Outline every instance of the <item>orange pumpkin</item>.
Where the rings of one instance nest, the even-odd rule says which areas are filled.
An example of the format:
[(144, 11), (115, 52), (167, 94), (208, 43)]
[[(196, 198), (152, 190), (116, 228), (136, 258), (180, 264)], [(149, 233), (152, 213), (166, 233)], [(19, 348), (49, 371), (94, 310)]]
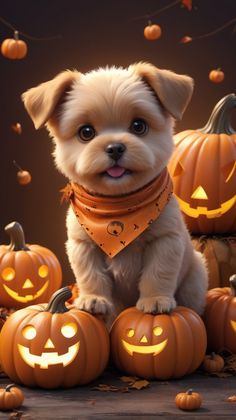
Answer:
[(224, 359), (219, 355), (213, 352), (210, 354), (205, 356), (203, 362), (202, 366), (205, 371), (209, 373), (219, 372), (222, 371), (222, 370), (224, 366)]
[(0, 388), (0, 410), (4, 411), (11, 410), (12, 410), (19, 407), (23, 404), (24, 398), (24, 394), (21, 389), (20, 389), (13, 384), (8, 384), (4, 390), (4, 388)]
[(109, 336), (104, 323), (90, 314), (65, 305), (66, 301), (71, 297), (71, 290), (66, 287), (59, 290), (53, 294), (48, 305), (44, 304), (31, 306), (17, 311), (8, 318), (1, 331), (0, 338), (0, 359), (3, 370), (14, 382), (23, 384), (32, 387), (38, 386), (44, 388), (72, 387), (76, 385), (88, 383), (101, 374), (105, 368), (109, 357)]
[(229, 114), (236, 105), (236, 94), (229, 94), (219, 101), (215, 107), (207, 124), (202, 129), (194, 130), (187, 130), (180, 133), (175, 136), (175, 150), (170, 161), (169, 170), (173, 180), (175, 194), (185, 218), (186, 223), (190, 231), (195, 234), (207, 234), (232, 233), (236, 231), (236, 193), (235, 189), (236, 181), (236, 133), (229, 124)]
[(11, 59), (21, 59), (25, 57), (27, 53), (27, 45), (24, 41), (19, 39), (19, 32), (15, 30), (14, 34), (14, 38), (9, 38), (4, 40), (1, 45), (1, 52), (4, 57)]
[(214, 83), (221, 83), (224, 79), (224, 73), (221, 69), (217, 69), (215, 70), (211, 70), (209, 74), (209, 80), (213, 82)]
[(192, 237), (192, 243), (195, 249), (203, 253), (207, 263), (209, 283), (208, 284), (208, 290), (216, 287), (221, 287), (228, 286), (229, 282), (229, 277), (235, 273), (236, 273), (236, 235), (226, 236), (210, 236), (202, 235), (201, 237)]
[(209, 351), (217, 352), (221, 350), (226, 349), (236, 354), (236, 275), (230, 276), (230, 287), (216, 288), (209, 290), (207, 294), (207, 301), (204, 316), (204, 320), (207, 332), (208, 346)]
[(38, 303), (47, 301), (53, 292), (61, 286), (62, 278), (62, 273), (60, 264), (55, 254), (47, 248), (37, 245), (29, 245), (25, 243), (24, 234), (22, 227), (18, 222), (13, 222), (5, 227), (5, 231), (10, 235), (11, 239), (10, 245), (0, 245), (0, 305), (9, 308), (21, 308), (33, 303)]
[(188, 411), (196, 410), (196, 409), (200, 408), (200, 407), (202, 403), (202, 398), (200, 394), (196, 392), (195, 392), (191, 389), (190, 389), (186, 392), (178, 393), (175, 398), (175, 402), (177, 407), (180, 409)]
[(169, 314), (160, 314), (154, 315), (141, 312), (134, 307), (126, 309), (117, 317), (112, 326), (110, 334), (111, 340), (111, 350), (112, 358), (115, 364), (120, 370), (132, 375), (150, 379), (165, 379), (181, 377), (194, 371), (201, 363), (204, 357), (206, 348), (206, 333), (204, 325), (201, 319), (195, 312), (188, 308), (179, 306)]
[(161, 27), (160, 26), (156, 24), (152, 24), (152, 23), (150, 20), (148, 24), (144, 29), (144, 37), (148, 40), (155, 40), (161, 37), (162, 33)]

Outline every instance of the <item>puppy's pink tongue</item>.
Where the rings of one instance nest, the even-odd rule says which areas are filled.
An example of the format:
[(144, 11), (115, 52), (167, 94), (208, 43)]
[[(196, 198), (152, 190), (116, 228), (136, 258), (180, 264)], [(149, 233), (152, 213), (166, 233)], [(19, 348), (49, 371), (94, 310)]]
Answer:
[(119, 166), (114, 166), (110, 168), (105, 171), (112, 177), (117, 178), (115, 177), (119, 177), (123, 175), (125, 171), (125, 169)]

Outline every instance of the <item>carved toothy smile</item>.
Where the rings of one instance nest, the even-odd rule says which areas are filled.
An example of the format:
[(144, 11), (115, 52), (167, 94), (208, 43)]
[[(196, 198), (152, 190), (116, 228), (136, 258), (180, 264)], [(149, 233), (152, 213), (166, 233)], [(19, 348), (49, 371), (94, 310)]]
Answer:
[(63, 364), (63, 366), (67, 366), (74, 360), (76, 356), (79, 351), (80, 346), (80, 342), (76, 343), (68, 348), (68, 352), (60, 355), (56, 352), (44, 352), (40, 355), (35, 355), (30, 352), (29, 348), (22, 345), (18, 343), (18, 348), (19, 352), (25, 363), (34, 368), (36, 364), (42, 369), (47, 369), (50, 365)]
[(46, 290), (49, 282), (47, 281), (43, 286), (42, 288), (38, 290), (38, 291), (35, 295), (31, 295), (21, 296), (10, 288), (8, 286), (4, 285), (3, 286), (5, 290), (8, 294), (10, 297), (19, 302), (21, 302), (26, 303), (35, 299), (41, 296)]

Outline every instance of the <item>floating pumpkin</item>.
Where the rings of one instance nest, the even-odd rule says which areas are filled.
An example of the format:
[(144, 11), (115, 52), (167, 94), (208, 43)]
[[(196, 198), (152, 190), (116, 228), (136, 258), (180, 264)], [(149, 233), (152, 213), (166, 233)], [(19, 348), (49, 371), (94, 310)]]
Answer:
[(153, 22), (149, 21), (147, 26), (144, 29), (144, 37), (148, 40), (155, 40), (161, 37), (162, 31), (160, 26), (156, 24), (152, 24), (152, 23)]
[(109, 355), (109, 336), (104, 323), (90, 314), (65, 305), (66, 301), (72, 296), (69, 287), (64, 287), (53, 294), (48, 304), (34, 305), (17, 311), (8, 318), (1, 331), (0, 340), (0, 360), (4, 371), (14, 382), (23, 384), (32, 387), (38, 386), (44, 388), (72, 387), (76, 385), (88, 383), (101, 374), (106, 366)]
[(230, 276), (230, 287), (216, 288), (212, 289), (207, 292), (207, 301), (204, 316), (204, 320), (207, 332), (208, 346), (209, 351), (217, 352), (221, 350), (226, 349), (236, 354), (236, 275)]
[(196, 392), (195, 392), (191, 389), (190, 389), (186, 392), (182, 392), (177, 394), (175, 398), (175, 402), (177, 407), (180, 409), (188, 411), (196, 410), (196, 409), (200, 408), (200, 407), (202, 403), (202, 398), (200, 394)]
[(30, 172), (22, 169), (14, 159), (13, 163), (17, 168), (18, 169), (17, 174), (17, 180), (20, 185), (28, 185), (31, 181), (32, 178)]
[(203, 235), (199, 237), (193, 237), (192, 240), (193, 245), (196, 250), (202, 252), (206, 258), (207, 264), (209, 281), (208, 288), (211, 289), (217, 287), (221, 287), (228, 286), (229, 282), (229, 277), (235, 273), (236, 273), (236, 235), (228, 236), (224, 236), (212, 237)]
[(16, 409), (22, 405), (24, 400), (24, 394), (21, 389), (20, 389), (13, 384), (10, 384), (5, 387), (7, 388), (0, 388), (0, 410), (4, 411)]
[(18, 222), (13, 222), (5, 227), (5, 231), (10, 235), (11, 241), (10, 245), (0, 245), (0, 305), (10, 308), (21, 308), (33, 303), (38, 303), (47, 301), (53, 292), (61, 286), (62, 278), (62, 273), (60, 264), (54, 253), (48, 249), (39, 245), (30, 245), (25, 243), (24, 234), (22, 227)]
[(209, 74), (209, 80), (213, 82), (214, 83), (221, 83), (224, 79), (224, 73), (221, 69), (217, 69), (215, 70), (211, 70)]
[(202, 366), (205, 371), (209, 373), (219, 372), (222, 371), (222, 370), (224, 366), (224, 359), (220, 355), (213, 352), (210, 354), (205, 356), (203, 362)]
[(236, 232), (236, 193), (235, 189), (236, 181), (236, 133), (229, 124), (229, 115), (232, 109), (236, 107), (236, 94), (229, 94), (219, 101), (215, 107), (207, 124), (202, 129), (194, 130), (187, 130), (180, 133), (175, 136), (175, 143), (176, 147), (169, 164), (169, 170), (173, 180), (174, 188), (174, 192), (176, 196), (190, 232), (198, 234), (231, 233)]
[(206, 348), (206, 333), (204, 325), (201, 319), (195, 312), (188, 308), (179, 306), (169, 314), (159, 314), (155, 315), (144, 313), (133, 307), (125, 310), (117, 317), (112, 326), (110, 334), (111, 338), (111, 350), (112, 358), (116, 366), (121, 370), (129, 374), (149, 379), (165, 379), (181, 377), (194, 371), (201, 363), (204, 357)]
[(1, 52), (4, 57), (11, 59), (21, 59), (25, 57), (27, 53), (27, 45), (24, 41), (19, 39), (19, 32), (15, 30), (14, 34), (14, 38), (9, 38), (4, 40), (1, 45)]

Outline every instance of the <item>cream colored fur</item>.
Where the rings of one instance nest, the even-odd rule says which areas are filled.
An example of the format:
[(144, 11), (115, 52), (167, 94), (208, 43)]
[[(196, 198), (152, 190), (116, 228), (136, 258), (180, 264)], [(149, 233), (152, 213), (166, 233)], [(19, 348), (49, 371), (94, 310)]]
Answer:
[[(34, 122), (36, 129), (46, 124), (55, 144), (54, 155), (56, 166), (69, 179), (78, 183), (93, 194), (116, 196), (129, 193), (142, 187), (156, 177), (167, 164), (173, 149), (172, 135), (174, 119), (180, 119), (192, 95), (193, 83), (190, 77), (159, 69), (148, 63), (138, 63), (126, 68), (102, 68), (83, 74), (76, 71), (67, 71), (23, 94), (23, 98), (26, 108)], [(193, 250), (188, 232), (184, 223), (176, 200), (173, 196), (158, 219), (143, 233), (120, 253), (111, 259), (90, 239), (70, 208), (67, 217), (67, 225), (68, 239), (66, 247), (70, 263), (78, 283), (80, 295), (76, 302), (76, 307), (90, 312), (103, 314), (110, 321), (125, 307), (135, 305), (141, 310), (148, 313), (169, 312), (178, 304), (187, 306), (202, 314), (207, 286), (207, 273), (204, 260), (200, 253)], [(114, 163), (105, 151), (106, 145), (122, 142), (127, 148), (117, 164), (132, 172), (117, 178), (103, 175)], [(141, 136), (130, 132), (131, 121), (138, 118), (145, 120), (149, 127), (148, 132)], [(96, 135), (91, 141), (83, 142), (78, 134), (78, 129), (85, 124), (90, 124), (96, 129)]]

